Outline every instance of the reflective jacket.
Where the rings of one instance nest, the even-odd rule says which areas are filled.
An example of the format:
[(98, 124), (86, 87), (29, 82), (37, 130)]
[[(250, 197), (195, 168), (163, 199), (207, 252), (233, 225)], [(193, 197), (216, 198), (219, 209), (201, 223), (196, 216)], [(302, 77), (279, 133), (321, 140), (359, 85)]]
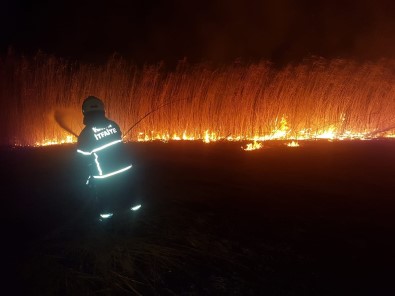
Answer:
[(104, 116), (100, 116), (90, 121), (82, 131), (78, 138), (77, 152), (86, 158), (91, 168), (91, 177), (95, 179), (104, 179), (119, 174), (128, 170), (132, 167), (127, 155), (122, 138), (122, 134), (120, 128), (115, 122), (108, 119)]

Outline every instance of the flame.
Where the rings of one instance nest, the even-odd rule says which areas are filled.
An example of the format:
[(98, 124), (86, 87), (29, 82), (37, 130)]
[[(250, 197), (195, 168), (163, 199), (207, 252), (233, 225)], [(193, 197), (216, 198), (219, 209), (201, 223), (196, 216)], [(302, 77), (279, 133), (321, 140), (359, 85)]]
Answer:
[(298, 142), (294, 141), (291, 142), (286, 144), (288, 147), (299, 147), (300, 146)]
[[(80, 107), (82, 99), (88, 94), (96, 94), (104, 100), (108, 111), (108, 117), (116, 121), (124, 132), (138, 123), (125, 140), (130, 141), (201, 141), (208, 143), (219, 141), (236, 141), (251, 142), (251, 147), (268, 140), (295, 141), (322, 139), (330, 141), (343, 140), (364, 140), (395, 137), (395, 99), (394, 72), (395, 60), (384, 60), (368, 63), (359, 63), (349, 60), (314, 58), (278, 69), (265, 62), (228, 64), (218, 69), (204, 62), (193, 65), (184, 62), (174, 70), (164, 71), (160, 65), (153, 65), (141, 68), (122, 59), (112, 58), (103, 66), (79, 64), (75, 65), (60, 59), (39, 55), (33, 59), (8, 56), (0, 59), (0, 96), (0, 109), (4, 111), (5, 127), (1, 135), (2, 144), (25, 146), (29, 145), (42, 146), (74, 143), (77, 139), (64, 132), (78, 134), (82, 127)], [(49, 115), (43, 114), (42, 110), (56, 110)]]
[(39, 146), (47, 146), (56, 145), (67, 144), (71, 144), (76, 142), (76, 138), (74, 136), (68, 135), (64, 137), (66, 138), (61, 139), (57, 139), (45, 140), (41, 142), (36, 142), (34, 146), (38, 147)]
[[(242, 141), (252, 141), (254, 142), (247, 145), (244, 150), (249, 151), (262, 148), (261, 142), (269, 140), (291, 140), (291, 142), (284, 144), (290, 147), (300, 147), (299, 141), (304, 141), (322, 139), (330, 141), (339, 140), (369, 140), (379, 138), (376, 136), (369, 136), (370, 132), (361, 133), (349, 131), (345, 131), (341, 133), (337, 131), (335, 126), (332, 125), (327, 128), (312, 132), (311, 129), (302, 129), (290, 135), (291, 130), (288, 126), (284, 116), (280, 121), (279, 127), (268, 134), (264, 135), (256, 135), (253, 137), (247, 137), (240, 135), (229, 135), (225, 136), (219, 135), (216, 132), (205, 130), (204, 134), (200, 134), (188, 133), (187, 129), (180, 133), (173, 133), (172, 135), (168, 132), (158, 132), (150, 131), (149, 133), (145, 132), (139, 132), (137, 138), (137, 142), (161, 141), (166, 143), (170, 141), (202, 141), (207, 144), (212, 142), (223, 141), (235, 142)], [(44, 146), (74, 143), (77, 141), (76, 137), (69, 135), (60, 138), (46, 139), (40, 142), (36, 142), (33, 146)], [(382, 138), (395, 138), (395, 133), (387, 133), (382, 136)]]
[[(180, 137), (179, 134), (175, 133), (171, 136), (170, 137), (170, 133), (166, 132), (167, 133), (162, 133), (151, 131), (150, 130), (150, 134), (143, 132), (139, 132), (138, 135), (137, 141), (140, 142), (157, 141), (168, 142), (172, 140), (173, 141), (192, 141), (196, 140), (196, 138), (187, 134), (187, 131), (184, 131)], [(208, 134), (207, 139), (208, 142), (215, 140), (215, 138), (210, 138)]]
[(263, 147), (262, 143), (260, 143), (256, 141), (252, 142), (254, 143), (250, 143), (246, 144), (246, 147), (242, 148), (243, 150), (248, 151), (257, 150), (262, 148)]
[(333, 125), (326, 129), (319, 132), (319, 134), (314, 138), (321, 139), (325, 139), (332, 140), (336, 138), (336, 129)]

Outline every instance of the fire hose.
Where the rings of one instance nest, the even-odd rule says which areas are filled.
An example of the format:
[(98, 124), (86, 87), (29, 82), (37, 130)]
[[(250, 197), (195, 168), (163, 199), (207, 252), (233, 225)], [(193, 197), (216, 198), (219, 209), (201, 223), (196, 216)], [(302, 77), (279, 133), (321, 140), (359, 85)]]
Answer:
[[(143, 116), (134, 123), (131, 126), (124, 134), (122, 138), (124, 139), (127, 134), (143, 120), (150, 115), (155, 112), (165, 107), (175, 103), (176, 102), (185, 100), (187, 99), (177, 99), (179, 100), (175, 100), (167, 102), (150, 111)], [(57, 122), (59, 126), (69, 133), (77, 138), (78, 138), (78, 135), (70, 128), (67, 125), (64, 121), (61, 112), (57, 111), (55, 111), (54, 116), (55, 121)]]
[(162, 108), (172, 104), (176, 102), (185, 100), (187, 99), (177, 99), (179, 100), (174, 100), (161, 105), (158, 107), (152, 110), (147, 113), (132, 125), (131, 126), (128, 130), (124, 133), (123, 138), (136, 126), (143, 120), (151, 114), (157, 111)]

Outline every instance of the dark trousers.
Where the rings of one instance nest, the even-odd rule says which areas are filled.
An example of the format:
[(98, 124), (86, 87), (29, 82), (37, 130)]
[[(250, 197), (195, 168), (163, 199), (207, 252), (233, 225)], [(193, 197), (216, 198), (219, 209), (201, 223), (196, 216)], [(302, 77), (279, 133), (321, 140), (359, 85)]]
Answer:
[(139, 198), (136, 194), (135, 185), (133, 181), (133, 175), (130, 170), (104, 179), (94, 179), (93, 189), (94, 191), (97, 209), (99, 213), (113, 213), (128, 210), (137, 203)]

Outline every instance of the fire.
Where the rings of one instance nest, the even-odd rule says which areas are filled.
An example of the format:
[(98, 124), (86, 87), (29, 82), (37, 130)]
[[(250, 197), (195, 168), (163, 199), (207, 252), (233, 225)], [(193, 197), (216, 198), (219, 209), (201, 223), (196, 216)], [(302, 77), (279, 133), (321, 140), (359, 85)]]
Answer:
[(325, 139), (332, 140), (336, 138), (336, 128), (332, 125), (327, 129), (323, 130), (317, 135), (316, 136), (317, 139)]
[(300, 146), (298, 142), (294, 141), (291, 142), (286, 144), (288, 147), (299, 147)]
[[(395, 74), (392, 70), (395, 65), (395, 60), (385, 60), (372, 63), (359, 64), (354, 61), (315, 59), (277, 69), (265, 61), (248, 64), (237, 63), (217, 68), (204, 63), (189, 65), (184, 61), (172, 72), (164, 72), (160, 64), (140, 68), (122, 59), (112, 58), (104, 66), (80, 65), (76, 66), (63, 60), (42, 55), (30, 59), (12, 56), (0, 57), (0, 109), (4, 111), (3, 123), (4, 129), (0, 136), (0, 145), (52, 145), (75, 142), (76, 138), (68, 135), (64, 129), (71, 131), (76, 134), (80, 133), (82, 122), (80, 104), (87, 95), (96, 95), (105, 101), (108, 117), (116, 121), (123, 131), (127, 131), (134, 123), (139, 122), (125, 137), (125, 141), (201, 141), (208, 143), (219, 141), (250, 141), (253, 146), (268, 140), (297, 141), (324, 139), (331, 141), (395, 137)], [(42, 110), (58, 110), (58, 108), (71, 111), (63, 116), (59, 111), (54, 116), (44, 114)], [(166, 106), (152, 113), (159, 106)]]
[(41, 142), (36, 142), (34, 146), (49, 146), (53, 145), (70, 144), (75, 143), (76, 141), (75, 137), (68, 135), (64, 137), (66, 138), (60, 139), (45, 140)]
[(208, 143), (215, 141), (217, 141), (219, 139), (216, 134), (215, 132), (211, 132), (211, 133), (207, 130), (206, 130), (204, 135), (203, 142)]
[[(271, 138), (274, 139), (282, 139), (287, 137), (287, 133), (289, 129), (287, 125), (288, 124), (285, 117), (283, 116), (280, 121), (280, 125), (278, 129), (273, 131), (272, 130), (272, 134)], [(277, 122), (277, 119), (276, 120)]]
[[(172, 136), (170, 133), (154, 133), (156, 132), (152, 131), (149, 133), (140, 132), (139, 131), (137, 140), (138, 142), (159, 141), (165, 142), (174, 141), (193, 141), (198, 140), (193, 136), (188, 135), (187, 131), (185, 131), (180, 135), (174, 132)], [(211, 141), (215, 140), (215, 138), (210, 138), (210, 137), (207, 133), (207, 144)]]
[[(274, 124), (276, 128), (266, 135), (256, 135), (252, 137), (247, 137), (239, 135), (226, 135), (228, 136), (218, 135), (216, 132), (205, 130), (203, 134), (198, 134), (190, 133), (186, 130), (179, 134), (177, 133), (170, 134), (169, 132), (162, 133), (153, 131), (148, 132), (138, 132), (137, 142), (162, 141), (162, 142), (177, 141), (202, 141), (207, 144), (212, 142), (223, 141), (235, 142), (240, 141), (254, 141), (246, 145), (242, 150), (249, 151), (263, 148), (261, 142), (269, 140), (292, 140), (291, 142), (284, 144), (290, 147), (300, 147), (299, 141), (325, 139), (329, 141), (338, 140), (356, 140), (354, 139), (365, 140), (374, 139), (378, 137), (370, 136), (368, 132), (362, 133), (354, 133), (351, 131), (338, 132), (335, 126), (331, 125), (327, 128), (319, 130), (314, 132), (310, 129), (304, 129), (291, 133), (292, 130), (289, 126), (285, 115), (278, 122), (280, 122), (277, 127), (277, 120)], [(41, 146), (56, 145), (76, 142), (76, 138), (67, 134), (63, 139), (57, 139), (45, 140), (41, 142), (36, 142), (34, 146)], [(388, 133), (383, 136), (389, 138), (395, 138), (395, 134)]]
[(260, 143), (256, 141), (252, 142), (254, 143), (248, 143), (244, 148), (242, 147), (243, 150), (248, 151), (257, 150), (262, 148), (263, 147), (262, 143)]
[[(207, 144), (212, 142), (223, 141), (235, 142), (240, 141), (252, 141), (254, 142), (247, 145), (244, 150), (249, 151), (262, 148), (261, 142), (269, 140), (292, 140), (291, 142), (284, 144), (290, 147), (299, 147), (300, 145), (298, 141), (325, 139), (329, 141), (338, 140), (365, 140), (374, 139), (378, 137), (371, 137), (368, 132), (364, 133), (354, 133), (351, 131), (346, 131), (342, 133), (337, 132), (333, 126), (316, 132), (312, 132), (307, 129), (303, 129), (295, 133), (295, 135), (288, 135), (286, 130), (290, 129), (286, 125), (286, 121), (282, 119), (282, 124), (280, 128), (272, 131), (272, 132), (266, 135), (257, 135), (253, 137), (244, 137), (240, 135), (232, 135), (224, 136), (218, 135), (214, 132), (207, 130), (202, 135), (198, 134), (189, 133), (185, 130), (181, 134), (173, 133), (172, 136), (169, 132), (162, 133), (151, 131), (149, 133), (141, 132), (138, 133), (137, 142), (162, 141), (162, 142), (177, 141), (202, 141)], [(47, 139), (40, 142), (36, 142), (33, 146), (42, 146), (57, 145), (71, 143), (76, 143), (76, 138), (69, 135), (59, 139)], [(382, 137), (389, 138), (395, 138), (395, 134), (387, 133)]]

